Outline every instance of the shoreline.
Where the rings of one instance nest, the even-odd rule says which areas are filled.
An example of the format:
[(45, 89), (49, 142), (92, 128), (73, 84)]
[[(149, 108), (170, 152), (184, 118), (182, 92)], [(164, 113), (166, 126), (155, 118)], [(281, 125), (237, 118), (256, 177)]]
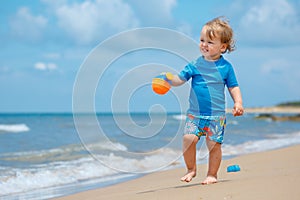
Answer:
[[(183, 183), (179, 181), (180, 177), (186, 172), (184, 168), (174, 169), (152, 173), (133, 180), (102, 188), (86, 191), (71, 195), (60, 197), (54, 199), (61, 200), (77, 200), (87, 199), (85, 200), (104, 199), (116, 200), (125, 199), (131, 200), (140, 199), (144, 200), (157, 199), (171, 199), (175, 200), (184, 199), (208, 199), (212, 200), (217, 199), (278, 199), (298, 199), (300, 192), (297, 188), (300, 183), (300, 163), (297, 159), (300, 152), (300, 145), (297, 145), (275, 150), (244, 155), (227, 160), (222, 160), (221, 166), (219, 172), (219, 183), (211, 185), (200, 185), (200, 182), (204, 179), (207, 168), (206, 164), (198, 165), (198, 176), (189, 183)], [(235, 164), (240, 165), (242, 171), (234, 173), (226, 173), (226, 166)]]
[[(249, 113), (260, 113), (264, 112), (269, 113), (300, 113), (300, 106), (263, 106), (261, 107), (244, 107), (245, 111)], [(95, 113), (93, 112), (74, 113), (71, 111), (68, 111), (64, 112), (4, 112), (0, 113), (0, 115), (72, 115), (76, 114), (81, 115), (94, 115)], [(129, 114), (126, 112), (115, 113), (107, 112), (96, 112), (96, 116), (97, 115), (107, 115), (118, 114), (122, 115), (123, 114)], [(147, 111), (143, 112), (133, 112), (133, 114), (144, 114), (149, 112)], [(176, 111), (172, 111), (174, 112), (170, 112), (170, 114), (180, 114), (180, 112)], [(226, 110), (226, 112), (231, 112), (233, 108), (229, 107)], [(185, 113), (184, 111), (183, 114)]]
[[(285, 113), (296, 114), (300, 114), (300, 107), (295, 107), (289, 106), (291, 107), (272, 106), (274, 107), (261, 107), (245, 108), (245, 113), (277, 113)], [(231, 112), (231, 109), (227, 109), (227, 112)]]

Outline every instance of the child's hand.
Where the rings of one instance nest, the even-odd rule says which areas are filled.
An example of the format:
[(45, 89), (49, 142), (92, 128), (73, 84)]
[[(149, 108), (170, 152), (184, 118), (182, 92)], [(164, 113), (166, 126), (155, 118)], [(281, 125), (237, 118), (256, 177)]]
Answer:
[(235, 103), (232, 111), (233, 116), (239, 116), (243, 115), (244, 111), (244, 109), (241, 103)]
[(168, 82), (170, 85), (172, 82), (173, 77), (174, 77), (172, 73), (168, 72), (164, 72), (162, 73), (158, 76), (157, 77), (161, 78)]

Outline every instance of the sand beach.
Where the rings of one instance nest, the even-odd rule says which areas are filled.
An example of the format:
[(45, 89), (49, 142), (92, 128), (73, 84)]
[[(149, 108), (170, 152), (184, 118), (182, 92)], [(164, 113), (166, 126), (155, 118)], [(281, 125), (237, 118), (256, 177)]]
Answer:
[[(299, 159), (300, 149), (300, 145), (275, 150), (250, 154), (223, 161), (219, 172), (219, 183), (211, 185), (200, 185), (200, 183), (205, 177), (206, 165), (198, 165), (198, 176), (189, 183), (184, 183), (180, 182), (180, 176), (185, 173), (185, 169), (183, 168), (152, 173), (137, 179), (104, 188), (87, 191), (72, 195), (63, 197), (56, 199), (65, 200), (96, 200), (100, 199), (119, 200), (138, 200), (169, 199), (176, 200), (191, 199), (228, 200), (232, 199), (241, 200), (253, 199), (276, 200), (288, 199), (293, 200), (299, 199), (300, 192), (299, 188), (300, 182), (300, 163)], [(226, 171), (227, 165), (238, 164), (241, 168), (241, 172), (227, 173)]]

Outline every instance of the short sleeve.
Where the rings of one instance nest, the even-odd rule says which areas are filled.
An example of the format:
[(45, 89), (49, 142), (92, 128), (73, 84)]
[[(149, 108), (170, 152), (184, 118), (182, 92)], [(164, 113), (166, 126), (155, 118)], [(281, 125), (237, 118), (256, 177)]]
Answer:
[(226, 81), (226, 85), (229, 89), (230, 88), (238, 86), (238, 82), (233, 68), (230, 64), (228, 67), (228, 73)]
[(185, 81), (187, 81), (192, 77), (195, 66), (191, 63), (187, 64), (189, 65), (186, 65), (184, 69), (178, 74), (179, 78)]

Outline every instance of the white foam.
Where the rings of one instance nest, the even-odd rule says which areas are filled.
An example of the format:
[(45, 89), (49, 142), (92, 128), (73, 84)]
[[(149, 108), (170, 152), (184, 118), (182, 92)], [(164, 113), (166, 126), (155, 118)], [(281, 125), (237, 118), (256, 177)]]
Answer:
[[(44, 188), (57, 187), (69, 184), (75, 184), (89, 180), (94, 180), (99, 183), (107, 181), (122, 179), (122, 177), (135, 176), (135, 174), (121, 173), (125, 171), (140, 173), (165, 169), (171, 166), (175, 167), (184, 164), (183, 160), (181, 156), (181, 150), (165, 149), (151, 153), (129, 157), (123, 155), (121, 150), (117, 151), (105, 151), (109, 147), (105, 145), (99, 145), (99, 149), (104, 149), (102, 155), (97, 155), (98, 161), (89, 155), (83, 154), (81, 158), (74, 158), (68, 161), (66, 160), (52, 159), (51, 163), (32, 165), (26, 168), (16, 168), (0, 166), (0, 195), (11, 195), (40, 189)], [(282, 135), (275, 134), (269, 135), (267, 139), (255, 141), (251, 141), (236, 145), (223, 145), (223, 156), (232, 156), (274, 149), (296, 144), (300, 144), (300, 132)], [(1, 155), (2, 159), (14, 157), (17, 159), (22, 159), (26, 160), (30, 158), (35, 161), (42, 157), (48, 157), (54, 154), (53, 159), (58, 155), (63, 154), (63, 158), (70, 158), (70, 153), (83, 151), (83, 147), (79, 145), (73, 145), (57, 149), (32, 152), (22, 152), (16, 153), (10, 157)], [(201, 147), (197, 152), (197, 157), (198, 161), (206, 159), (208, 154), (205, 143)], [(127, 150), (124, 145), (117, 143), (115, 145), (120, 145), (120, 149)], [(121, 167), (121, 171), (115, 170)], [(181, 159), (173, 159), (177, 157)]]
[(135, 153), (130, 154), (129, 153), (130, 157), (125, 157), (118, 155), (114, 153), (110, 153), (109, 155), (96, 155), (97, 160), (98, 159), (107, 166), (118, 171), (129, 173), (147, 173), (161, 170), (171, 165), (176, 165), (180, 163), (176, 163), (182, 154), (181, 149), (176, 151), (171, 149), (166, 148), (155, 152), (142, 154), (133, 154)]
[(242, 144), (236, 145), (228, 145), (224, 144), (222, 150), (223, 148), (223, 155), (226, 156), (233, 156), (246, 154), (256, 152), (266, 151), (269, 150), (281, 148), (297, 144), (300, 144), (300, 132), (295, 133), (280, 135), (277, 134), (269, 135), (269, 139), (266, 139), (254, 141), (249, 141)]
[(15, 133), (20, 132), (25, 132), (30, 130), (30, 128), (25, 124), (0, 124), (0, 132), (2, 131), (7, 132), (11, 132)]
[(186, 120), (186, 115), (173, 115), (172, 117), (177, 120), (182, 121), (182, 120)]
[[(172, 118), (179, 121), (183, 121), (186, 120), (187, 116), (183, 114), (184, 115), (173, 115)], [(238, 121), (234, 120), (229, 120), (228, 119), (227, 124), (234, 125), (238, 125), (239, 124)]]
[(7, 176), (0, 175), (0, 183), (1, 181), (0, 190), (0, 195), (5, 195), (23, 192), (49, 187), (68, 184), (86, 180), (91, 179), (113, 177), (117, 172), (113, 170), (106, 167), (102, 166), (98, 162), (91, 158), (84, 158), (78, 160), (66, 162), (55, 162), (47, 164), (35, 166), (34, 168), (21, 169), (13, 168), (8, 168), (4, 171), (10, 171), (11, 176)]
[[(22, 168), (0, 167), (0, 195), (12, 195), (17, 193), (21, 193), (44, 188), (61, 186), (69, 184), (75, 184), (83, 181), (94, 180), (99, 183), (107, 181), (112, 181), (121, 179), (130, 175), (135, 176), (136, 174), (121, 173), (127, 170), (129, 171), (144, 172), (152, 170), (150, 169), (158, 170), (170, 164), (174, 164), (171, 161), (164, 166), (160, 166), (168, 159), (180, 152), (176, 152), (170, 149), (161, 151), (150, 155), (146, 154), (138, 158), (129, 158), (125, 156), (118, 155), (117, 152), (99, 156), (96, 158), (101, 158), (101, 162), (90, 156), (88, 156), (78, 159), (67, 161), (57, 161), (45, 164), (34, 165), (30, 168)], [(122, 171), (115, 170), (114, 168), (109, 166), (110, 163), (115, 163), (115, 165), (122, 167)]]
[(126, 151), (128, 150), (126, 146), (120, 143), (107, 142), (105, 143), (99, 143), (87, 145), (87, 148), (92, 149), (98, 149), (114, 151)]
[(227, 125), (238, 125), (239, 124), (238, 121), (234, 120), (229, 120), (225, 123), (227, 123)]
[[(45, 150), (33, 151), (16, 152), (12, 152), (0, 154), (0, 158), (4, 160), (17, 161), (42, 162), (45, 161), (55, 161), (62, 160), (66, 158), (70, 157), (78, 152), (85, 151), (86, 151), (85, 147), (81, 145), (69, 145), (59, 148)], [(105, 142), (101, 143), (91, 144), (87, 146), (88, 149), (92, 149), (96, 151), (100, 151), (107, 150), (111, 152), (126, 151), (127, 151), (127, 147), (119, 143), (103, 143)]]

